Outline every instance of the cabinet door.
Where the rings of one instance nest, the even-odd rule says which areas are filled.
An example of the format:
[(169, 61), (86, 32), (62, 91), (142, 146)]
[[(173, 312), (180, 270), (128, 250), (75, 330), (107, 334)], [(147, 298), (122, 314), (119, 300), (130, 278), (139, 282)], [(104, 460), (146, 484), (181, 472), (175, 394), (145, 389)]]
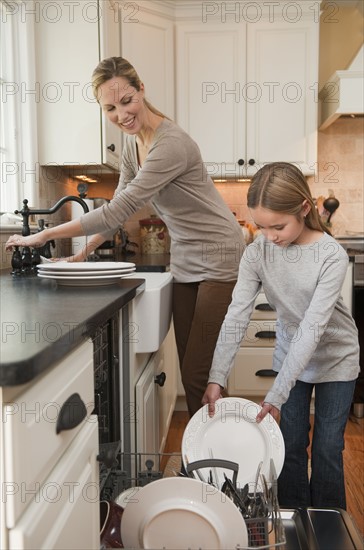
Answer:
[(226, 174), (235, 175), (237, 171), (237, 160), (244, 157), (245, 147), (245, 105), (242, 94), (242, 86), (245, 81), (246, 37), (246, 24), (204, 24), (198, 23), (178, 24), (176, 29), (177, 65), (177, 121), (199, 145), (207, 170), (211, 177), (218, 178)]
[[(100, 59), (102, 60), (111, 57), (120, 56), (121, 48), (120, 28), (122, 15), (120, 6), (113, 0), (104, 0), (100, 5)], [(101, 118), (102, 140), (102, 159), (104, 163), (116, 170), (119, 169), (122, 147), (122, 132), (116, 125), (111, 123), (107, 118), (100, 113)]]
[(93, 95), (91, 80), (93, 71), (101, 58), (120, 55), (120, 17), (117, 3), (112, 0), (83, 2), (76, 0), (56, 0), (42, 10), (42, 15), (36, 23), (35, 36), (37, 63), (38, 99), (37, 103), (39, 160), (40, 165), (52, 164), (61, 165), (93, 165), (106, 164), (115, 169), (119, 166), (122, 138), (121, 131), (101, 116), (101, 112)]
[(160, 353), (156, 353), (152, 357), (137, 383), (135, 388), (136, 404), (136, 452), (154, 454), (159, 452), (159, 408), (155, 378), (156, 374), (163, 370), (163, 359)]
[[(27, 489), (24, 494), (20, 490), (10, 491), (6, 498), (6, 527), (13, 527), (25, 509), (32, 501), (37, 488), (41, 484), (89, 418), (94, 406), (93, 346), (91, 341), (87, 341), (67, 356), (35, 383), (30, 385), (14, 402), (5, 402), (3, 407), (5, 448), (4, 447), (5, 469), (4, 479), (8, 488), (15, 487)], [(68, 413), (74, 427), (57, 431), (57, 423), (61, 413)], [(70, 396), (78, 394), (79, 400), (69, 401)], [(85, 414), (84, 420), (78, 421)]]
[(122, 11), (121, 34), (121, 46), (122, 56), (128, 60), (135, 68), (141, 80), (145, 86), (146, 97), (157, 109), (170, 118), (174, 120), (174, 55), (173, 22), (161, 16), (143, 11), (140, 5), (133, 3), (128, 3)]
[(60, 165), (73, 165), (95, 163), (101, 164), (101, 152), (100, 112), (96, 101), (93, 96), (91, 84), (91, 75), (99, 60), (99, 23), (98, 4), (94, 2), (81, 3), (76, 0), (56, 0), (42, 11), (42, 16), (35, 23), (36, 70), (39, 95), (37, 102), (39, 165), (53, 164)]
[(285, 21), (263, 22), (248, 26), (247, 49), (248, 53), (247, 70), (247, 80), (250, 85), (250, 97), (247, 102), (247, 158), (254, 160), (256, 164), (249, 167), (248, 172), (251, 176), (265, 163), (276, 161), (292, 162), (299, 166), (305, 174), (314, 173), (314, 167), (317, 151), (317, 103), (314, 90), (318, 77), (318, 24), (306, 22), (303, 18), (293, 24)]
[(99, 549), (100, 545), (99, 510), (99, 487), (98, 464), (96, 458), (98, 451), (98, 425), (96, 416), (92, 416), (40, 488), (33, 502), (22, 516), (13, 529), (9, 530), (9, 550), (67, 550)]
[(167, 437), (169, 428), (174, 410), (177, 396), (177, 376), (179, 363), (178, 358), (173, 323), (172, 321), (171, 327), (162, 345), (163, 358), (163, 362), (160, 362), (159, 368), (164, 370), (158, 370), (157, 375), (162, 375), (161, 382), (164, 378), (162, 372), (166, 375), (164, 384), (157, 387), (157, 393), (159, 404), (159, 452), (163, 453)]
[(272, 368), (273, 348), (240, 348), (236, 357), (234, 366), (230, 374), (228, 382), (228, 393), (232, 396), (264, 396), (266, 392), (270, 389), (274, 381), (274, 377), (259, 376), (259, 370), (268, 370)]

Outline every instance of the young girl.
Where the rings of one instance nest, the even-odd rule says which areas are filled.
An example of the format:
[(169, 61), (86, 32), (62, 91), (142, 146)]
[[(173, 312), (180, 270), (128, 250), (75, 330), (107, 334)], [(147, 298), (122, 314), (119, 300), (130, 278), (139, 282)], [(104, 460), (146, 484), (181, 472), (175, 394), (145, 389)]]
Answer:
[[(285, 462), (278, 483), (280, 505), (286, 507), (310, 506), (346, 508), (342, 453), (344, 446), (344, 432), (350, 409), (356, 380), (359, 370), (359, 352), (357, 328), (340, 294), (348, 263), (348, 256), (344, 250), (327, 231), (316, 211), (307, 182), (298, 168), (288, 163), (272, 163), (261, 168), (254, 177), (248, 192), (248, 205), (253, 221), (262, 233), (245, 251), (240, 264), (238, 280), (233, 293), (233, 298), (222, 326), (215, 351), (208, 384), (202, 402), (209, 405), (209, 414), (214, 415), (215, 403), (224, 387), (249, 320), (256, 297), (263, 286), (268, 301), (277, 313), (276, 343), (272, 367), (278, 374), (272, 387), (265, 398), (256, 422), (260, 421), (269, 413), (278, 419), (280, 411), (280, 425), (285, 443)], [(309, 444), (310, 416), (310, 405), (313, 389), (315, 389), (315, 414), (312, 447), (312, 473), (309, 481), (307, 448)]]

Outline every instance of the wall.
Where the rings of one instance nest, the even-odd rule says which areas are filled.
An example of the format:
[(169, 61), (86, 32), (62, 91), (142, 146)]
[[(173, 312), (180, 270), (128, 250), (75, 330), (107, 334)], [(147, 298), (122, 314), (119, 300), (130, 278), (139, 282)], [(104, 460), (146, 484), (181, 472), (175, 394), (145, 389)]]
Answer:
[[(60, 167), (49, 167), (41, 167), (39, 177), (39, 189), (40, 199), (39, 208), (44, 209), (49, 209), (61, 198), (67, 195), (78, 195), (77, 190), (77, 182), (67, 177), (67, 176)], [(70, 203), (66, 203), (54, 215), (38, 215), (29, 219), (29, 223), (33, 224), (30, 231), (35, 232), (37, 227), (37, 220), (42, 217), (47, 225), (51, 227), (69, 220), (71, 215), (71, 208)], [(11, 234), (16, 232), (14, 229), (8, 229), (4, 232), (3, 228), (0, 233), (0, 243), (1, 247), (0, 262), (0, 269), (10, 268), (12, 252), (5, 252), (5, 244)], [(70, 242), (67, 238), (55, 242), (56, 247), (51, 249), (53, 257), (69, 256), (70, 252)], [(19, 227), (17, 232), (21, 232), (21, 227)], [(30, 209), (33, 206), (29, 204)]]
[(351, 6), (347, 7), (341, 2), (324, 1), (322, 5), (322, 12), (320, 20), (320, 45), (319, 68), (319, 90), (333, 74), (336, 70), (343, 70), (347, 68), (359, 50), (363, 43), (363, 3), (358, 1), (355, 7), (351, 1)]

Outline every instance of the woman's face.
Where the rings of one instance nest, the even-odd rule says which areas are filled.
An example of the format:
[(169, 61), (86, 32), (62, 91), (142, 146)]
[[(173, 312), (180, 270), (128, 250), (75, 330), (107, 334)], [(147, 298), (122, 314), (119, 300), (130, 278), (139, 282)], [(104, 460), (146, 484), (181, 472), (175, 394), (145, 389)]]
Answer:
[(124, 132), (132, 135), (137, 134), (143, 126), (146, 110), (144, 102), (144, 87), (142, 83), (140, 91), (138, 91), (133, 87), (129, 83), (124, 77), (115, 77), (100, 85), (98, 92), (98, 101), (105, 115), (112, 123), (117, 125)]
[(267, 239), (277, 245), (283, 247), (293, 244), (305, 244), (310, 231), (305, 224), (304, 217), (307, 213), (307, 206), (303, 205), (301, 213), (298, 218), (294, 215), (273, 211), (259, 206), (255, 208), (251, 208), (250, 211), (253, 221)]

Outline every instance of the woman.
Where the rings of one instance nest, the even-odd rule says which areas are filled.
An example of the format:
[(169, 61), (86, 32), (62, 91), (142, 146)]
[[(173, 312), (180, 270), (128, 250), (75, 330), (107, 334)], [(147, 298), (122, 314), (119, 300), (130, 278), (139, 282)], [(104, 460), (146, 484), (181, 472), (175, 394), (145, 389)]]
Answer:
[[(285, 443), (285, 461), (278, 483), (280, 505), (289, 508), (304, 506), (346, 508), (342, 453), (344, 446), (344, 431), (350, 410), (355, 384), (359, 371), (358, 333), (354, 322), (340, 295), (348, 263), (348, 256), (344, 250), (327, 231), (316, 211), (307, 182), (300, 171), (294, 166), (287, 163), (274, 163), (265, 166), (256, 173), (248, 192), (248, 205), (252, 218), (262, 234), (245, 250), (240, 264), (238, 280), (230, 306), (221, 329), (203, 402), (209, 404), (209, 414), (214, 415), (215, 403), (224, 387), (240, 343), (249, 321), (255, 299), (262, 285), (269, 303), (277, 312), (276, 343), (272, 367), (278, 374), (272, 387), (265, 398), (257, 418), (258, 423), (269, 413), (278, 419), (280, 411), (280, 425)], [(309, 481), (307, 448), (309, 444), (310, 416), (310, 405), (313, 389), (315, 389), (315, 414), (312, 447), (312, 473)]]
[(167, 225), (171, 239), (171, 271), (174, 277), (173, 317), (182, 378), (189, 412), (192, 416), (201, 405), (201, 400), (206, 384), (214, 348), (220, 327), (231, 299), (231, 294), (237, 277), (238, 267), (244, 244), (241, 228), (208, 176), (197, 145), (185, 132), (152, 106), (145, 98), (144, 86), (131, 64), (123, 58), (113, 57), (101, 62), (93, 73), (93, 89), (104, 115), (127, 135), (123, 152), (119, 185), (110, 203), (75, 220), (25, 238), (14, 235), (7, 241), (7, 250), (16, 245), (38, 247), (53, 239), (92, 235), (83, 253), (72, 260), (80, 261), (112, 236), (128, 217), (150, 201), (158, 214)]

